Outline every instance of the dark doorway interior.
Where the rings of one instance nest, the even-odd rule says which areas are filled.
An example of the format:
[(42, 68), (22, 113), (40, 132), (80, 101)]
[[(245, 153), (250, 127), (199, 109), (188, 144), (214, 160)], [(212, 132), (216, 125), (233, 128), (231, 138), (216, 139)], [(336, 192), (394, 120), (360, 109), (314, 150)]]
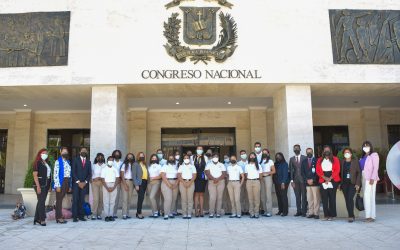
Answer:
[(50, 155), (56, 158), (59, 156), (59, 151), (60, 147), (64, 146), (68, 148), (71, 158), (77, 157), (79, 153), (80, 147), (86, 147), (90, 153), (90, 129), (49, 129), (48, 132), (47, 148), (48, 148)]
[(387, 126), (388, 132), (388, 141), (390, 149), (393, 145), (395, 145), (399, 140), (400, 142), (400, 125), (389, 125)]
[(314, 126), (314, 147), (315, 155), (319, 157), (322, 155), (324, 145), (328, 145), (332, 147), (333, 153), (335, 155), (345, 147), (349, 146), (349, 137), (348, 126)]

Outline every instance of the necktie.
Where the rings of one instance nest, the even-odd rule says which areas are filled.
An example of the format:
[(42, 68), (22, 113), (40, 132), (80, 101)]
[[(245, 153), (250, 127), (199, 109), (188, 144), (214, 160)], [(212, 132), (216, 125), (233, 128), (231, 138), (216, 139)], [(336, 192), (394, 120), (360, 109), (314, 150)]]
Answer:
[(82, 165), (84, 169), (85, 167), (85, 161), (86, 163), (85, 158), (82, 159)]
[(311, 167), (311, 158), (308, 158), (308, 166)]
[(299, 159), (297, 155), (296, 158), (296, 162), (299, 163)]

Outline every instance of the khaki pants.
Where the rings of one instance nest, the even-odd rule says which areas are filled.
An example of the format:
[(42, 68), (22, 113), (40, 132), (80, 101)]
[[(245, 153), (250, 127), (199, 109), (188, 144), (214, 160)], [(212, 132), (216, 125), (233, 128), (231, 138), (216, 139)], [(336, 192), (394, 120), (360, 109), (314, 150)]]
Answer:
[(241, 197), (240, 195), (242, 211), (243, 212), (247, 213), (249, 210), (249, 202), (247, 190), (246, 185), (247, 182), (246, 179), (241, 187)]
[(240, 200), (241, 188), (240, 181), (229, 181), (227, 187), (230, 199), (232, 210), (232, 215), (241, 215), (241, 204)]
[(133, 181), (131, 180), (125, 180), (126, 183), (128, 187), (128, 191), (125, 191), (124, 187), (123, 187), (121, 183), (120, 187), (121, 186), (122, 199), (123, 201), (122, 208), (122, 215), (130, 216), (129, 215), (129, 209), (131, 204), (131, 200), (133, 195)]
[(183, 216), (190, 215), (192, 214), (193, 206), (193, 201), (194, 187), (194, 183), (193, 183), (187, 188), (182, 184), (184, 183), (180, 183), (179, 186), (179, 191), (180, 189), (182, 208), (183, 212)]
[(307, 193), (308, 211), (308, 215), (319, 215), (321, 198), (320, 195), (320, 187), (318, 186), (306, 186)]
[(246, 186), (248, 194), (249, 202), (249, 212), (251, 216), (257, 215), (256, 216), (260, 215), (259, 214), (260, 200), (260, 181), (258, 180), (247, 180)]
[(116, 216), (118, 211), (119, 204), (121, 193), (121, 184), (118, 184), (116, 188), (116, 194), (115, 203), (113, 209), (113, 216)]
[(264, 210), (262, 211), (267, 212), (266, 203), (266, 188), (265, 183), (263, 179), (259, 179), (261, 180), (260, 183), (260, 206), (261, 210)]
[(95, 181), (94, 180), (91, 184), (92, 189), (93, 201), (92, 210), (93, 216), (101, 216), (103, 208), (103, 185), (101, 181), (99, 180)]
[(151, 205), (152, 210), (152, 214), (158, 212), (158, 206), (156, 198), (157, 198), (157, 194), (159, 193), (161, 182), (161, 180), (151, 180), (148, 186), (149, 190), (149, 198)]
[[(173, 205), (176, 201), (178, 193), (178, 187), (171, 189), (163, 182), (162, 181), (161, 188), (162, 194), (164, 198), (164, 212), (165, 216), (171, 215), (173, 213), (171, 213)], [(174, 184), (178, 181), (176, 180), (170, 180), (168, 181), (172, 184)]]
[(216, 214), (220, 214), (223, 212), (221, 211), (223, 194), (225, 187), (225, 180), (221, 180), (216, 184), (213, 183), (213, 181), (208, 181), (209, 201), (209, 211), (210, 215)]
[(266, 198), (264, 202), (264, 209), (265, 213), (268, 213), (272, 215), (272, 203), (273, 205), (272, 198), (272, 189), (273, 183), (272, 176), (264, 176), (261, 183), (264, 183), (264, 190), (265, 198)]
[[(113, 216), (113, 209), (115, 204), (117, 193), (117, 189), (115, 189), (111, 192), (108, 192), (103, 186), (103, 203), (105, 215), (106, 217)], [(112, 183), (106, 183), (107, 186), (111, 188), (114, 186), (114, 182), (110, 182)]]
[(227, 213), (232, 213), (232, 208), (231, 204), (228, 190), (227, 186), (228, 184), (228, 180), (225, 180), (225, 186), (223, 194), (222, 205), (223, 212), (226, 214)]

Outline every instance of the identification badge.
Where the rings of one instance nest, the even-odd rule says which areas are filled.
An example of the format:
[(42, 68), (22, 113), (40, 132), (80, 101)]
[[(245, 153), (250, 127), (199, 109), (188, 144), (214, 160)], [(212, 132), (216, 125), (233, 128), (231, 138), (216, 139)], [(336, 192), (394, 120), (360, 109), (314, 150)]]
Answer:
[(312, 168), (312, 173), (315, 173), (315, 168)]
[(203, 171), (202, 174), (202, 179), (205, 179), (205, 175)]
[(350, 179), (350, 173), (347, 173), (346, 178), (349, 179)]

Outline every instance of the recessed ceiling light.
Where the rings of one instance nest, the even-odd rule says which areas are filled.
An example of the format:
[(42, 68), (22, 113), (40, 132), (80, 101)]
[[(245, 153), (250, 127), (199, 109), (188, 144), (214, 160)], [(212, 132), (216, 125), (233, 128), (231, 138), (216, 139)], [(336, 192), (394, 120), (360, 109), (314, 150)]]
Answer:
[(25, 104), (22, 106), (26, 107), (29, 105)]
[(179, 105), (181, 103), (177, 102), (176, 101), (176, 105)]
[(233, 104), (229, 101), (229, 102), (226, 103), (229, 105)]

